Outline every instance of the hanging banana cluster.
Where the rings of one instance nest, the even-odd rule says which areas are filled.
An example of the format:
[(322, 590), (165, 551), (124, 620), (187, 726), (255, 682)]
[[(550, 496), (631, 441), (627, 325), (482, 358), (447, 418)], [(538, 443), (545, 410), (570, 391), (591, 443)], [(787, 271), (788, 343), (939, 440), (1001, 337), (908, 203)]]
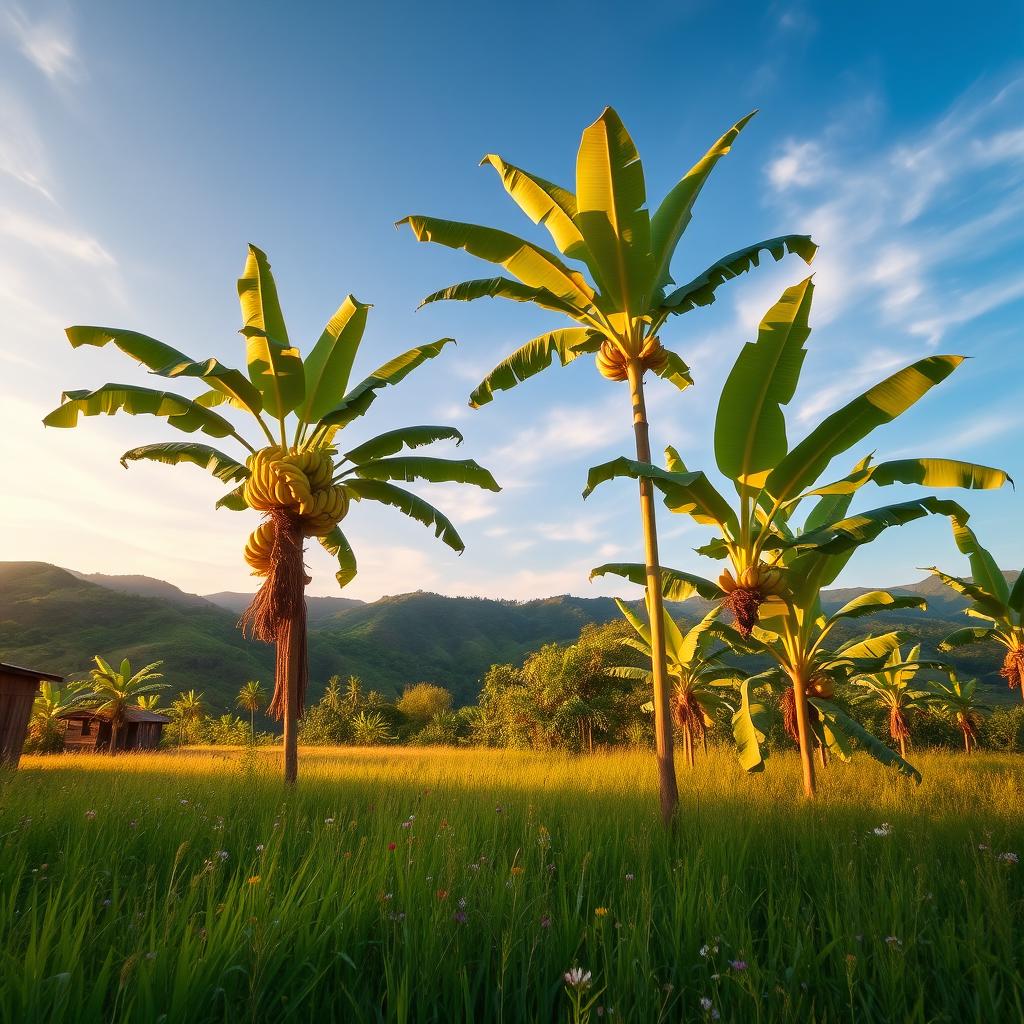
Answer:
[[(611, 340), (605, 340), (596, 354), (596, 364), (600, 374), (613, 381), (623, 381), (627, 379), (627, 368), (628, 358)], [(667, 364), (668, 352), (662, 345), (658, 337), (654, 336), (647, 339), (639, 354), (639, 360), (644, 370), (650, 370), (656, 373), (662, 372)]]
[(733, 576), (730, 570), (726, 569), (719, 578), (719, 586), (727, 595), (738, 589), (757, 590), (764, 598), (781, 595), (784, 591), (784, 577), (781, 569), (767, 567), (763, 565), (749, 566), (740, 573), (738, 579)]
[(1007, 651), (1000, 674), (1006, 680), (1010, 689), (1016, 689), (1021, 688), (1024, 681), (1024, 648), (1014, 647)]
[[(304, 537), (325, 537), (344, 517), (348, 511), (349, 499), (344, 487), (333, 483), (334, 467), (332, 449), (292, 452), (279, 446), (272, 446), (259, 450), (246, 461), (251, 474), (244, 484), (243, 495), (248, 507), (264, 513), (284, 512), (293, 516), (300, 524)], [(276, 528), (272, 518), (267, 518), (250, 534), (245, 547), (245, 559), (257, 575), (267, 575), (271, 567)]]
[(782, 570), (758, 564), (746, 567), (737, 578), (727, 568), (719, 578), (719, 586), (726, 595), (722, 605), (732, 612), (736, 628), (743, 637), (748, 637), (759, 618), (759, 610), (762, 603), (771, 596), (781, 596), (785, 591), (785, 582)]

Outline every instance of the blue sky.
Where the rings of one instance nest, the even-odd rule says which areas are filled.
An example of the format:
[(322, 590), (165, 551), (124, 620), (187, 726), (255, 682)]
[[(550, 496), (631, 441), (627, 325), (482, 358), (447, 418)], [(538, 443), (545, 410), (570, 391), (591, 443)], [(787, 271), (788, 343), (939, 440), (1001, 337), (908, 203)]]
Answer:
[[(498, 225), (548, 245), (477, 161), (490, 151), (570, 187), (580, 132), (609, 103), (621, 113), (643, 156), (652, 204), (742, 114), (761, 110), (705, 189), (673, 269), (680, 280), (743, 244), (784, 232), (810, 232), (819, 243), (813, 333), (802, 386), (789, 410), (791, 441), (876, 379), (929, 352), (961, 352), (975, 357), (921, 405), (856, 454), (950, 456), (1000, 465), (1022, 480), (1024, 258), (1024, 11), (1019, 4), (987, 4), (985, 18), (964, 18), (960, 4), (835, 5), (670, 3), (612, 4), (220, 4), (0, 4), (0, 460), (17, 490), (0, 504), (0, 559), (41, 559), (84, 571), (157, 575), (195, 592), (252, 588), (239, 552), (250, 518), (211, 510), (221, 485), (192, 467), (119, 467), (124, 448), (173, 435), (152, 418), (85, 420), (77, 431), (44, 431), (39, 422), (66, 388), (145, 380), (145, 373), (115, 352), (69, 350), (61, 328), (75, 322), (138, 328), (199, 357), (241, 360), (235, 285), (249, 240), (271, 255), (293, 341), (308, 347), (346, 292), (373, 303), (362, 370), (413, 344), (452, 334), (460, 343), (375, 404), (372, 432), (411, 422), (452, 422), (467, 434), (458, 456), (478, 458), (506, 485), (502, 494), (430, 488), (468, 541), (461, 559), (396, 514), (357, 506), (346, 525), (361, 565), (348, 594), (364, 598), (413, 590), (526, 598), (569, 592), (592, 596), (622, 589), (586, 580), (592, 564), (640, 556), (634, 491), (623, 483), (580, 501), (587, 467), (631, 450), (626, 389), (603, 380), (583, 361), (528, 382), (476, 413), (465, 407), (470, 388), (508, 351), (559, 321), (518, 305), (489, 302), (413, 311), (424, 293), (487, 270), (469, 256), (418, 244), (391, 224), (411, 212)], [(806, 273), (793, 257), (722, 287), (717, 305), (676, 319), (662, 337), (690, 362), (698, 385), (683, 395), (656, 381), (649, 390), (655, 448), (674, 443), (692, 467), (714, 468), (710, 440), (718, 391), (738, 349), (782, 290)], [(906, 583), (932, 562), (963, 568), (944, 521), (896, 529), (853, 561), (843, 580), (853, 585)], [(1024, 563), (1020, 498), (1007, 491), (964, 495), (978, 529), (1007, 568)], [(661, 518), (665, 563), (698, 571), (701, 532), (665, 512)], [(312, 551), (313, 593), (336, 593), (327, 556)], [(867, 493), (864, 504), (913, 496), (908, 489)]]

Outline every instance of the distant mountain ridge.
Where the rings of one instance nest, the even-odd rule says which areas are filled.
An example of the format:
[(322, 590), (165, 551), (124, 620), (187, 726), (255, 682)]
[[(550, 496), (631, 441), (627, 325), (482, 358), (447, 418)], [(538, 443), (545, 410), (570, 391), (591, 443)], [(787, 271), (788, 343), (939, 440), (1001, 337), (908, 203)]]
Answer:
[[(161, 659), (172, 692), (193, 688), (203, 691), (214, 709), (230, 710), (239, 687), (248, 679), (273, 680), (272, 648), (243, 638), (236, 625), (251, 594), (191, 595), (164, 581), (138, 576), (94, 575), (70, 572), (45, 563), (0, 562), (0, 659), (65, 674), (84, 675), (94, 654), (129, 658), (137, 664)], [(309, 645), (314, 700), (331, 674), (361, 676), (365, 685), (395, 695), (408, 683), (431, 680), (451, 688), (459, 703), (474, 701), (484, 674), (492, 663), (516, 662), (545, 643), (572, 641), (585, 624), (609, 622), (620, 616), (612, 598), (584, 598), (566, 595), (523, 602), (416, 592), (365, 602), (335, 597), (310, 598)], [(856, 623), (856, 630), (906, 629), (920, 635), (926, 651), (933, 653), (938, 640), (963, 622), (963, 600), (931, 579), (886, 590), (924, 595), (929, 601), (929, 611), (903, 611)], [(1001, 697), (996, 653), (975, 647), (956, 657), (959, 669), (981, 678)], [(844, 588), (824, 593), (826, 608), (835, 608), (870, 588)], [(684, 620), (703, 614), (704, 601), (675, 606), (672, 613)]]

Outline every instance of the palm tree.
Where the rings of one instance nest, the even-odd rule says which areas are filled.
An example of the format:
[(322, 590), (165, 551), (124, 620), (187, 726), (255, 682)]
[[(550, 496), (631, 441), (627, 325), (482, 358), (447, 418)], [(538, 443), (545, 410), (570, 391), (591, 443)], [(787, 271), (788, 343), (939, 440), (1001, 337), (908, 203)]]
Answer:
[(192, 689), (182, 694), (172, 703), (171, 708), (172, 715), (178, 719), (178, 746), (181, 747), (186, 731), (196, 724), (202, 721), (205, 714), (204, 695)]
[(42, 681), (33, 703), (28, 734), (36, 749), (44, 753), (58, 752), (63, 748), (64, 736), (64, 723), (60, 717), (68, 712), (78, 710), (88, 705), (93, 696), (86, 681), (72, 681), (67, 683), (63, 689), (56, 688), (52, 682)]
[[(670, 447), (665, 469), (623, 458), (591, 469), (585, 496), (602, 482), (618, 477), (648, 479), (663, 492), (667, 507), (715, 530), (717, 536), (699, 552), (730, 563), (716, 583), (692, 574), (662, 568), (664, 596), (682, 600), (695, 592), (731, 610), (738, 635), (749, 638), (761, 620), (770, 619), (772, 631), (754, 641), (786, 672), (800, 746), (805, 795), (814, 796), (813, 747), (816, 741), (808, 700), (814, 696), (816, 661), (836, 617), (857, 616), (891, 608), (916, 606), (918, 600), (874, 592), (860, 597), (823, 625), (820, 590), (834, 582), (857, 548), (876, 539), (884, 530), (933, 514), (969, 518), (957, 503), (927, 496), (849, 516), (853, 496), (865, 485), (915, 484), (930, 487), (995, 488), (1008, 481), (1006, 472), (975, 464), (943, 459), (906, 459), (873, 464), (871, 455), (861, 460), (847, 476), (823, 485), (818, 479), (834, 459), (907, 410), (960, 365), (963, 356), (931, 355), (898, 371), (823, 420), (800, 442), (790, 449), (782, 407), (794, 396), (806, 350), (813, 285), (810, 278), (786, 290), (762, 321), (756, 341), (744, 346), (724, 385), (717, 412), (714, 450), (719, 471), (734, 484), (739, 500), (735, 509), (702, 472), (690, 472)], [(593, 574), (614, 573), (639, 583), (647, 582), (643, 566), (614, 564), (598, 567)], [(801, 503), (818, 499), (800, 524), (795, 519)], [(841, 729), (835, 708), (823, 709)]]
[(266, 697), (266, 692), (260, 681), (251, 680), (245, 683), (240, 690), (236, 698), (236, 706), (250, 713), (250, 734), (251, 742), (255, 743), (255, 727), (254, 723), (255, 713), (261, 708)]
[(853, 677), (852, 681), (860, 690), (853, 697), (854, 704), (886, 713), (890, 738), (899, 748), (900, 755), (905, 761), (911, 738), (910, 721), (914, 712), (928, 707), (933, 699), (932, 691), (912, 686), (914, 680), (923, 666), (920, 662), (920, 645), (916, 645), (910, 652), (905, 662), (898, 646), (891, 651), (882, 670)]
[[(668, 674), (672, 685), (672, 709), (674, 722), (683, 739), (684, 755), (688, 765), (694, 768), (696, 742), (700, 740), (706, 752), (706, 732), (713, 724), (714, 714), (730, 707), (724, 688), (734, 686), (748, 674), (726, 664), (722, 659), (729, 649), (719, 643), (723, 633), (717, 620), (720, 610), (716, 607), (690, 629), (683, 632), (666, 610), (664, 622)], [(639, 636), (623, 638), (622, 645), (636, 649), (647, 659), (651, 657), (651, 637), (649, 628), (623, 601), (615, 599), (621, 611)], [(650, 682), (650, 671), (624, 666), (608, 668), (608, 674), (620, 678)], [(644, 709), (653, 710), (649, 703)]]
[(965, 751), (968, 755), (977, 744), (977, 734), (982, 720), (991, 710), (988, 704), (982, 701), (977, 694), (977, 680), (973, 679), (963, 682), (954, 676), (949, 683), (935, 682), (932, 687), (934, 710), (953, 724), (961, 731), (964, 743)]
[(968, 556), (973, 578), (965, 579), (949, 575), (934, 566), (929, 571), (956, 593), (969, 599), (971, 605), (964, 611), (968, 616), (985, 621), (987, 625), (957, 629), (942, 641), (939, 649), (946, 652), (971, 644), (992, 641), (1006, 649), (1000, 673), (1011, 690), (1018, 689), (1024, 701), (1024, 591), (1024, 572), (1020, 573), (1011, 588), (989, 551), (983, 547), (965, 522), (951, 516), (954, 539), (960, 551)]
[[(389, 481), (459, 482), (499, 491), (491, 474), (474, 462), (398, 455), (404, 448), (413, 449), (442, 440), (463, 441), (460, 432), (451, 427), (426, 425), (393, 429), (339, 454), (338, 432), (367, 412), (381, 388), (397, 383), (424, 362), (437, 356), (452, 338), (411, 349), (384, 364), (350, 389), (349, 380), (370, 307), (349, 295), (333, 315), (305, 361), (290, 341), (266, 254), (251, 244), (239, 288), (248, 375), (212, 359), (198, 361), (151, 337), (121, 329), (78, 326), (66, 330), (72, 347), (113, 345), (163, 378), (200, 380), (210, 389), (193, 400), (172, 392), (112, 383), (95, 390), (65, 392), (61, 406), (43, 420), (47, 426), (74, 427), (81, 416), (118, 413), (157, 415), (181, 431), (231, 439), (244, 450), (244, 463), (213, 447), (189, 441), (150, 444), (125, 452), (121, 461), (148, 460), (171, 464), (193, 463), (235, 487), (216, 504), (234, 510), (252, 509), (264, 517), (245, 544), (245, 561), (264, 582), (239, 623), (246, 633), (276, 646), (275, 688), (268, 712), (284, 722), (284, 777), (290, 784), (297, 776), (297, 722), (302, 713), (308, 670), (303, 544), (312, 536), (339, 561), (338, 582), (343, 587), (356, 573), (355, 555), (339, 526), (352, 501), (380, 502), (432, 528), (436, 536), (460, 553), (465, 546), (449, 519), (421, 498)], [(213, 408), (225, 403), (252, 416), (259, 449)]]
[[(713, 302), (718, 285), (755, 267), (764, 251), (779, 261), (789, 251), (810, 262), (817, 248), (808, 236), (789, 235), (761, 241), (721, 258), (688, 283), (672, 290), (671, 261), (705, 181), (751, 118), (748, 114), (724, 134), (669, 192), (652, 217), (648, 211), (643, 167), (635, 146), (616, 112), (609, 107), (584, 131), (577, 156), (575, 194), (490, 154), (482, 160), (497, 172), (508, 194), (534, 223), (544, 223), (561, 255), (581, 263), (591, 278), (546, 249), (508, 233), (483, 226), (420, 216), (405, 217), (417, 239), (464, 250), (508, 271), (516, 280), (501, 276), (463, 282), (430, 294), (423, 302), (499, 297), (532, 304), (570, 318), (576, 326), (551, 330), (526, 343), (496, 367), (473, 392), (470, 405), (476, 407), (549, 366), (556, 355), (563, 367), (585, 353), (595, 353), (598, 371), (608, 379), (628, 382), (637, 460), (651, 462), (643, 377), (648, 370), (683, 389), (692, 383), (686, 363), (662, 345), (659, 335), (669, 317)], [(639, 488), (651, 617), (655, 727), (662, 813), (667, 823), (678, 805), (670, 721), (670, 689), (667, 683), (654, 500), (650, 482), (641, 478)]]
[(162, 664), (162, 660), (152, 663), (133, 673), (129, 660), (125, 657), (117, 670), (97, 654), (94, 659), (96, 667), (90, 670), (93, 696), (97, 702), (97, 710), (109, 714), (111, 726), (109, 754), (116, 754), (120, 730), (126, 719), (126, 713), (131, 706), (139, 706), (138, 701), (144, 695), (166, 688), (167, 684), (154, 682), (164, 676), (154, 670)]

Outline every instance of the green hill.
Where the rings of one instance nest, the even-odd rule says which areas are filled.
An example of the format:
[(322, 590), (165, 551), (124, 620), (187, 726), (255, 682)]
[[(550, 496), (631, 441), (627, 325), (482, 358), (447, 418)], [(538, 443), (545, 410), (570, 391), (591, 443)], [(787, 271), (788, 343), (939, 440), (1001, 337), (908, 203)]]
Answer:
[[(160, 659), (173, 692), (193, 688), (204, 692), (213, 710), (229, 710), (240, 685), (248, 679), (272, 680), (273, 660), (270, 647), (243, 639), (235, 623), (249, 595), (189, 595), (162, 581), (141, 577), (99, 576), (86, 578), (44, 563), (0, 563), (0, 660), (70, 675), (84, 675), (95, 653), (110, 658), (129, 657), (136, 665)], [(524, 602), (443, 596), (419, 591), (366, 603), (330, 598), (314, 599), (310, 609), (311, 697), (317, 697), (330, 674), (359, 675), (367, 686), (395, 695), (408, 683), (430, 680), (452, 689), (458, 703), (473, 702), (484, 674), (493, 663), (516, 662), (546, 642), (573, 640), (585, 624), (612, 621), (619, 613), (612, 599), (563, 596)], [(905, 629), (921, 639), (926, 656), (934, 656), (937, 641), (963, 622), (963, 602), (929, 580), (893, 590), (924, 593), (930, 601), (928, 612), (901, 612), (845, 627), (851, 631)], [(955, 663), (962, 673), (980, 677), (996, 701), (1013, 699), (998, 676), (998, 654), (981, 647), (964, 651)], [(846, 588), (825, 595), (831, 608), (864, 591)], [(699, 602), (674, 607), (679, 618), (688, 620), (703, 612)]]

